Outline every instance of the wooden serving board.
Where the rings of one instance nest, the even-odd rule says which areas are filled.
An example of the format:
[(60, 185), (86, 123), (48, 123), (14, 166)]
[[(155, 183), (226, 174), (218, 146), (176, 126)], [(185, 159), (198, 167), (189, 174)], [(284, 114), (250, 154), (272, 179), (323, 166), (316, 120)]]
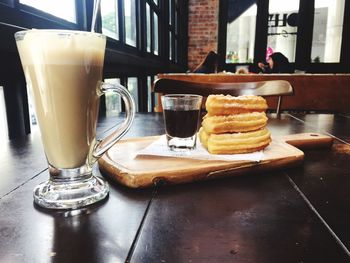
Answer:
[(113, 146), (104, 156), (99, 159), (99, 164), (101, 171), (120, 183), (132, 188), (143, 188), (152, 186), (159, 183), (166, 184), (175, 184), (224, 177), (246, 174), (259, 171), (273, 170), (283, 168), (300, 165), (304, 158), (304, 153), (299, 149), (312, 149), (329, 147), (332, 145), (333, 139), (329, 136), (313, 133), (304, 133), (272, 138), (272, 142), (264, 151), (264, 157), (260, 162), (246, 161), (219, 161), (197, 160), (185, 158), (154, 156), (136, 156), (136, 153), (150, 144), (159, 138), (159, 136), (145, 137), (122, 140)]

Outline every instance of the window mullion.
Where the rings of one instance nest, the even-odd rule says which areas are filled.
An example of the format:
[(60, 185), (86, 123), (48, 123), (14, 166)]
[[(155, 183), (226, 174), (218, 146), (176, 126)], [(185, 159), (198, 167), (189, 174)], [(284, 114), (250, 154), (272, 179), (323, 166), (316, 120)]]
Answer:
[(345, 65), (344, 66), (348, 68), (350, 65), (350, 49), (348, 48), (350, 45), (350, 3), (349, 1), (345, 1), (344, 14), (343, 28), (342, 37), (341, 51), (340, 58), (340, 62)]
[(258, 62), (265, 61), (266, 57), (267, 40), (268, 32), (268, 28), (269, 6), (269, 1), (267, 0), (260, 0), (262, 1), (257, 1), (257, 5), (256, 26), (255, 40), (254, 49), (254, 64), (257, 64)]
[(301, 0), (298, 15), (298, 24), (302, 26), (298, 26), (297, 40), (296, 47), (295, 66), (297, 69), (301, 69), (305, 70), (310, 64), (313, 32), (314, 12), (314, 0), (311, 1), (307, 0)]
[(139, 6), (139, 17), (138, 21), (139, 29), (139, 48), (142, 52), (144, 55), (147, 51), (147, 30), (146, 11), (146, 5), (145, 1), (140, 1)]
[(124, 1), (126, 0), (117, 0), (118, 2), (118, 17), (119, 35), (119, 40), (123, 43), (125, 44), (126, 37), (125, 30), (125, 22)]
[[(87, 6), (86, 6), (88, 1), (82, 1), (76, 0), (75, 3), (76, 9), (76, 13), (77, 23), (80, 30), (84, 30), (87, 31), (88, 29), (88, 25), (87, 16), (88, 18), (87, 10)], [(16, 0), (17, 2), (20, 0)]]

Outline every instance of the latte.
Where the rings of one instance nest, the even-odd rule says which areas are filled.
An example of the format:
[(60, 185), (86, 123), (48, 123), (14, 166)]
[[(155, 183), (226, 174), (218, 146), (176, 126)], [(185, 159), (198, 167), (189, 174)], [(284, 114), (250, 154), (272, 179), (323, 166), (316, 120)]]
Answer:
[(37, 30), (31, 30), (24, 36), (23, 40), (17, 42), (18, 47), (27, 83), (34, 101), (36, 111), (45, 151), (49, 164), (55, 167), (66, 168), (76, 168), (86, 164), (90, 149), (94, 146), (96, 126), (99, 104), (99, 97), (98, 90), (102, 75), (105, 45), (105, 39), (96, 34), (89, 33), (85, 35), (81, 34), (63, 34), (37, 35)]

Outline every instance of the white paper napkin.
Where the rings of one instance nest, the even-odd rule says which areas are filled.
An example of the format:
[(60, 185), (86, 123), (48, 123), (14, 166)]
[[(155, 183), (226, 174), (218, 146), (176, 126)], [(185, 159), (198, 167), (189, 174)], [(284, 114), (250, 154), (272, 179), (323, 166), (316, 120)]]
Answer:
[(137, 153), (137, 156), (143, 156), (147, 155), (160, 156), (173, 157), (188, 158), (206, 160), (211, 160), (234, 161), (251, 161), (258, 162), (263, 159), (264, 154), (263, 151), (260, 151), (252, 153), (244, 154), (218, 155), (214, 154), (210, 154), (201, 144), (197, 139), (197, 145), (196, 149), (182, 152), (171, 151), (167, 146), (166, 138), (164, 134), (157, 140), (152, 143), (148, 146)]

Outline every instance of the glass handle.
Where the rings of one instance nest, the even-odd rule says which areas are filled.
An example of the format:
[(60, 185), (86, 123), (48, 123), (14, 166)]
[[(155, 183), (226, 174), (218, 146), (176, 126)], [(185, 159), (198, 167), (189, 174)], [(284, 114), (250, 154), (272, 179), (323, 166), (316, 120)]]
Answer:
[(93, 152), (93, 156), (96, 158), (100, 157), (119, 140), (120, 140), (130, 128), (135, 116), (135, 104), (133, 99), (129, 91), (123, 86), (117, 83), (112, 84), (108, 83), (102, 83), (100, 89), (101, 95), (102, 95), (108, 92), (113, 92), (120, 95), (123, 100), (125, 104), (125, 115), (126, 113), (125, 119), (121, 125), (114, 131), (102, 140), (98, 141), (96, 146)]

